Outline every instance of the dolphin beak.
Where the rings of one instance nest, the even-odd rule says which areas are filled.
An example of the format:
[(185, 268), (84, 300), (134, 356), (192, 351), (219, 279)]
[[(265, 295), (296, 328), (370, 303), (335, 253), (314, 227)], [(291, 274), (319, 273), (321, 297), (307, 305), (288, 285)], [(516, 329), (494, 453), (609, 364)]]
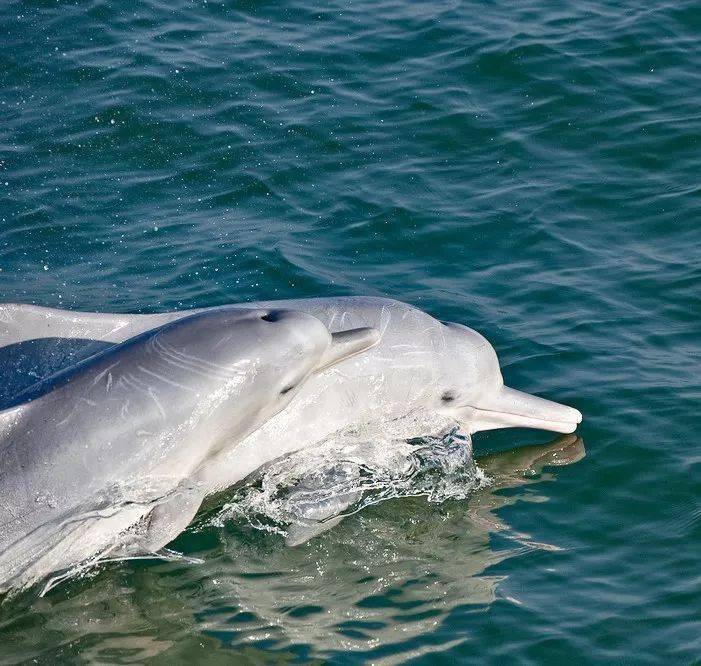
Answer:
[(381, 335), (378, 329), (371, 327), (358, 328), (342, 331), (331, 334), (331, 343), (321, 359), (316, 372), (323, 370), (348, 358), (364, 351), (375, 345), (379, 340)]
[(534, 428), (563, 433), (573, 433), (582, 419), (582, 414), (577, 409), (525, 393), (502, 385), (496, 393), (479, 401), (478, 405), (465, 408), (464, 418), (468, 421), (471, 432), (508, 427), (517, 427)]

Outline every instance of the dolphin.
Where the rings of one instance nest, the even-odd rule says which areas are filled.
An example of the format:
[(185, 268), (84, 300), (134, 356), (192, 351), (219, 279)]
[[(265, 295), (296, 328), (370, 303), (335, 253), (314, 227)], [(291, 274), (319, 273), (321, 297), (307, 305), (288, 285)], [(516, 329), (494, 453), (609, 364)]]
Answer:
[[(23, 304), (0, 304), (0, 371), (8, 375), (9, 390), (0, 386), (0, 398), (11, 405), (18, 387), (72, 365), (103, 347), (108, 348), (147, 331), (200, 313), (252, 308), (279, 308), (314, 316), (333, 333), (359, 328), (379, 331), (380, 340), (365, 352), (339, 361), (327, 371), (311, 375), (302, 383), (287, 407), (267, 416), (257, 427), (230, 446), (217, 449), (198, 466), (197, 478), (201, 492), (216, 493), (236, 484), (267, 463), (307, 447), (313, 447), (337, 433), (360, 428), (390, 429), (394, 439), (407, 439), (432, 434), (446, 426), (446, 422), (458, 425), (467, 434), (501, 427), (527, 427), (572, 434), (583, 418), (579, 410), (505, 386), (494, 347), (479, 333), (461, 324), (441, 321), (415, 307), (393, 299), (373, 297), (332, 297), (247, 303), (196, 310), (142, 315), (74, 312)], [(22, 368), (22, 373), (7, 371), (8, 361)], [(190, 504), (185, 503), (189, 517), (197, 501)], [(181, 496), (187, 497), (190, 489), (181, 489)], [(159, 545), (158, 539), (148, 545)]]
[[(469, 434), (490, 429), (508, 427), (536, 428), (567, 434), (575, 430), (583, 415), (576, 409), (505, 386), (494, 347), (479, 333), (461, 324), (441, 321), (417, 308), (397, 300), (380, 297), (329, 297), (257, 302), (207, 308), (194, 312), (214, 312), (222, 308), (283, 308), (315, 316), (332, 331), (369, 327), (380, 331), (380, 340), (372, 349), (337, 364), (329, 371), (308, 378), (288, 408), (272, 417), (239, 443), (210, 458), (200, 471), (204, 484), (215, 493), (235, 484), (267, 462), (306, 447), (317, 445), (334, 433), (368, 424), (403, 424), (404, 432), (393, 434), (408, 438), (430, 434), (447, 419)], [(95, 345), (116, 343), (150, 329), (191, 315), (193, 311), (140, 315), (74, 312), (31, 305), (0, 304), (0, 369), (3, 348), (13, 350), (29, 345), (25, 356), (36, 359), (27, 368), (34, 375), (74, 363), (83, 355), (94, 353)], [(50, 346), (36, 346), (40, 353), (33, 354), (32, 345), (51, 340)]]
[(233, 447), (290, 403), (309, 378), (377, 344), (380, 332), (368, 326), (331, 332), (319, 319), (300, 310), (226, 307), (186, 314), (138, 332), (20, 391), (0, 414), (0, 589), (27, 587), (48, 574), (108, 556), (122, 557), (156, 552), (180, 533), (192, 519), (210, 488), (202, 472), (229, 447)]

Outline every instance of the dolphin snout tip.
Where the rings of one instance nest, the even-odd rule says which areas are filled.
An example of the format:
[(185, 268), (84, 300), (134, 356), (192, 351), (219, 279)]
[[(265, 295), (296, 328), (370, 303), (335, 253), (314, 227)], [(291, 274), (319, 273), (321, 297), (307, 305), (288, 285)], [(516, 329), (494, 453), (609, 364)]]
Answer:
[(558, 403), (551, 402), (551, 409), (545, 411), (545, 413), (539, 413), (537, 418), (549, 423), (549, 427), (543, 428), (564, 434), (574, 433), (583, 419), (582, 413), (576, 408)]
[(567, 416), (566, 420), (572, 422), (576, 424), (580, 424), (583, 419), (583, 415), (581, 411), (576, 408), (566, 405), (562, 405), (563, 408), (565, 408), (564, 414)]
[(513, 400), (514, 408), (513, 412), (535, 420), (549, 423), (552, 430), (561, 432), (565, 434), (574, 432), (583, 419), (581, 411), (574, 407), (510, 389), (504, 388), (507, 400)]

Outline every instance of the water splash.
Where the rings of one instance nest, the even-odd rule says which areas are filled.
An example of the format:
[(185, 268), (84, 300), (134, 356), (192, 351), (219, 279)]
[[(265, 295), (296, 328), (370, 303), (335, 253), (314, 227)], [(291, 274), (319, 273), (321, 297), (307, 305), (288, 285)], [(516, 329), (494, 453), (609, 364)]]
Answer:
[(452, 424), (432, 420), (433, 432), (440, 426), (439, 434), (420, 438), (403, 439), (407, 432), (417, 432), (417, 427), (431, 431), (423, 416), (413, 414), (402, 420), (337, 434), (313, 449), (303, 450), (275, 461), (259, 471), (238, 488), (209, 524), (220, 525), (229, 520), (242, 520), (254, 528), (283, 535), (290, 546), (300, 544), (335, 525), (345, 517), (354, 514), (371, 505), (397, 498), (423, 496), (430, 502), (442, 502), (448, 499), (463, 499), (477, 488), (489, 484), (488, 479), (474, 463), (471, 438)]

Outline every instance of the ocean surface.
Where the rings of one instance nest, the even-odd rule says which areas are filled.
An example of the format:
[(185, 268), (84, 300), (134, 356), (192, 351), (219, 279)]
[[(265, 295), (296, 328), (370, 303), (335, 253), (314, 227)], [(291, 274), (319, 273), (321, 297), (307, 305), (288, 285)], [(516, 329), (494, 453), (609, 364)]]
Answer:
[[(391, 296), (481, 331), (497, 347), (507, 384), (578, 407), (585, 417), (576, 437), (555, 439), (539, 431), (501, 430), (474, 436), (475, 464), (454, 439), (417, 443), (401, 464), (381, 455), (370, 468), (377, 492), (339, 523), (298, 546), (286, 545), (283, 516), (294, 512), (300, 480), (275, 470), (204, 509), (194, 526), (173, 543), (174, 559), (109, 563), (59, 584), (41, 599), (34, 591), (0, 604), (0, 663), (284, 664), (437, 663), (701, 663), (701, 14), (697, 2), (492, 2), (351, 0), (332, 3), (194, 0), (128, 2), (4, 1), (0, 9), (0, 300), (95, 311), (154, 312), (260, 299), (355, 294)], [(292, 467), (301, 478), (320, 469), (299, 458)], [(339, 473), (330, 457), (325, 469), (336, 483)], [(313, 492), (329, 491), (318, 473)]]

